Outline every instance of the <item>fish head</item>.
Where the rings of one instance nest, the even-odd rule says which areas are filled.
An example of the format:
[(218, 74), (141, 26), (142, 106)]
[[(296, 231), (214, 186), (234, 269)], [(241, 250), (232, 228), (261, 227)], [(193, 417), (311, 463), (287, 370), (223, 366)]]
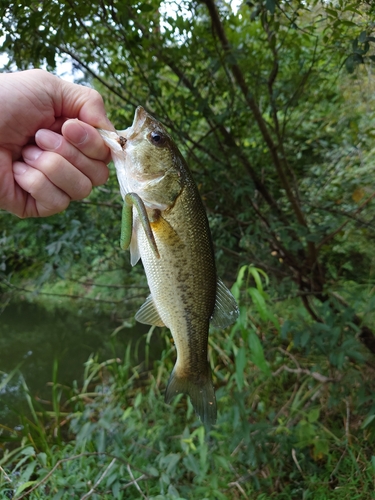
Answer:
[(125, 154), (126, 168), (126, 175), (128, 179), (129, 190), (138, 194), (149, 208), (164, 210), (173, 204), (183, 188), (182, 164), (183, 159), (176, 145), (162, 124), (145, 111), (140, 105), (136, 110), (132, 126), (118, 134), (124, 138), (122, 147)]

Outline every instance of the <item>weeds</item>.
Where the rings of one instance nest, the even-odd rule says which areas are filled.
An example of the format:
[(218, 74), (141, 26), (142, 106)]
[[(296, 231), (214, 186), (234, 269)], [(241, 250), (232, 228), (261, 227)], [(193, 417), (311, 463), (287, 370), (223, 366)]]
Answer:
[[(233, 290), (241, 305), (240, 319), (229, 332), (211, 332), (209, 353), (218, 399), (218, 423), (207, 436), (189, 401), (183, 397), (176, 398), (170, 407), (163, 402), (163, 393), (173, 362), (173, 347), (168, 333), (163, 331), (165, 347), (160, 361), (155, 362), (152, 370), (145, 370), (144, 365), (134, 365), (129, 345), (122, 361), (116, 358), (101, 363), (93, 356), (86, 362), (83, 387), (64, 388), (58, 384), (57, 365), (54, 366), (51, 405), (49, 412), (33, 399), (24, 383), (25, 396), (30, 406), (30, 419), (22, 415), (20, 431), (1, 427), (0, 498), (59, 499), (77, 498), (84, 499), (241, 499), (333, 499), (374, 498), (375, 457), (374, 452), (375, 410), (372, 400), (373, 365), (354, 338), (350, 340), (344, 312), (340, 324), (333, 324), (328, 309), (325, 313), (339, 355), (332, 356), (332, 338), (325, 339), (311, 319), (293, 310), (294, 324), (286, 309), (281, 316), (278, 304), (267, 293), (268, 277), (253, 266), (242, 267)], [(305, 330), (317, 333), (317, 338), (305, 345), (302, 340)], [(153, 329), (147, 336), (148, 348)]]

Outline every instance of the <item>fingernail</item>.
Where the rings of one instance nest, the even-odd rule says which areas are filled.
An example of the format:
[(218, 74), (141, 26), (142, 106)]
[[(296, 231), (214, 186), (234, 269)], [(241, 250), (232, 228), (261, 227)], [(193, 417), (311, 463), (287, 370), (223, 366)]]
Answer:
[(37, 160), (42, 153), (43, 151), (37, 147), (33, 146), (26, 146), (22, 151), (22, 155), (24, 159), (29, 161), (33, 161)]
[(78, 121), (75, 121), (71, 120), (66, 125), (64, 129), (64, 135), (72, 144), (79, 145), (83, 143), (87, 138), (88, 134), (84, 127), (81, 126)]
[(28, 168), (28, 166), (23, 163), (19, 162), (15, 162), (13, 165), (12, 170), (13, 168), (13, 173), (17, 175), (21, 175), (25, 173)]
[(62, 142), (62, 137), (61, 135), (46, 129), (42, 129), (37, 131), (35, 138), (38, 145), (42, 148), (48, 150), (54, 150), (58, 148)]

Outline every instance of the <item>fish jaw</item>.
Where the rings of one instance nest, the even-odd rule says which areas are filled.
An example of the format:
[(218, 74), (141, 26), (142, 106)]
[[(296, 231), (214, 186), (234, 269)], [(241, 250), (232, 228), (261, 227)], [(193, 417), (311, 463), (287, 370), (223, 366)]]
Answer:
[[(158, 123), (146, 112), (142, 106), (138, 106), (136, 110), (132, 125), (124, 130), (118, 130), (112, 131), (101, 129), (97, 129), (102, 137), (110, 148), (113, 150), (119, 150), (119, 148), (125, 149), (124, 148), (126, 141), (130, 141), (137, 137), (142, 131), (145, 126), (149, 126), (153, 122)], [(125, 143), (121, 145), (121, 137), (125, 139)], [(155, 126), (151, 127), (155, 129)]]
[(151, 117), (144, 109), (142, 106), (137, 106), (132, 125), (126, 129), (122, 131), (118, 131), (125, 139), (130, 141), (132, 140), (141, 134), (143, 128), (147, 126), (147, 121), (149, 122)]
[(131, 187), (129, 182), (129, 178), (126, 167), (126, 157), (121, 139), (122, 135), (122, 131), (110, 131), (101, 129), (97, 129), (101, 136), (104, 141), (110, 149), (112, 158), (116, 171), (117, 177), (120, 187), (120, 192), (123, 199), (125, 198), (126, 194), (131, 191)]
[(123, 137), (127, 141), (134, 141), (138, 142), (144, 138), (144, 134), (153, 130), (159, 129), (164, 134), (169, 137), (163, 125), (146, 112), (142, 106), (138, 106), (136, 109), (132, 125), (126, 129), (116, 131), (118, 135)]

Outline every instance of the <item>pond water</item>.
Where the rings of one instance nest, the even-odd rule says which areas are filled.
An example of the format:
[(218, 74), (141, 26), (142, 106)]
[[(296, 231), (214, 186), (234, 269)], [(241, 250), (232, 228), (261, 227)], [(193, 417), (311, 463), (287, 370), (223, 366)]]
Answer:
[[(58, 382), (70, 386), (76, 380), (81, 386), (84, 369), (84, 364), (92, 353), (99, 355), (99, 360), (103, 361), (115, 356), (123, 359), (126, 347), (131, 340), (133, 347), (139, 342), (138, 356), (144, 354), (145, 334), (150, 327), (138, 324), (134, 327), (121, 329), (116, 335), (114, 341), (111, 335), (122, 323), (105, 314), (81, 313), (71, 313), (66, 309), (57, 309), (49, 310), (38, 304), (23, 302), (10, 303), (0, 315), (0, 425), (15, 426), (20, 421), (16, 413), (27, 411), (26, 401), (21, 384), (19, 375), (15, 374), (5, 385), (6, 378), (18, 365), (32, 396), (51, 401), (51, 388), (48, 384), (52, 381), (54, 360), (58, 361)], [(152, 352), (160, 351), (157, 345), (152, 348)], [(158, 344), (157, 336), (153, 336), (152, 342)], [(138, 364), (142, 359), (136, 359)]]

